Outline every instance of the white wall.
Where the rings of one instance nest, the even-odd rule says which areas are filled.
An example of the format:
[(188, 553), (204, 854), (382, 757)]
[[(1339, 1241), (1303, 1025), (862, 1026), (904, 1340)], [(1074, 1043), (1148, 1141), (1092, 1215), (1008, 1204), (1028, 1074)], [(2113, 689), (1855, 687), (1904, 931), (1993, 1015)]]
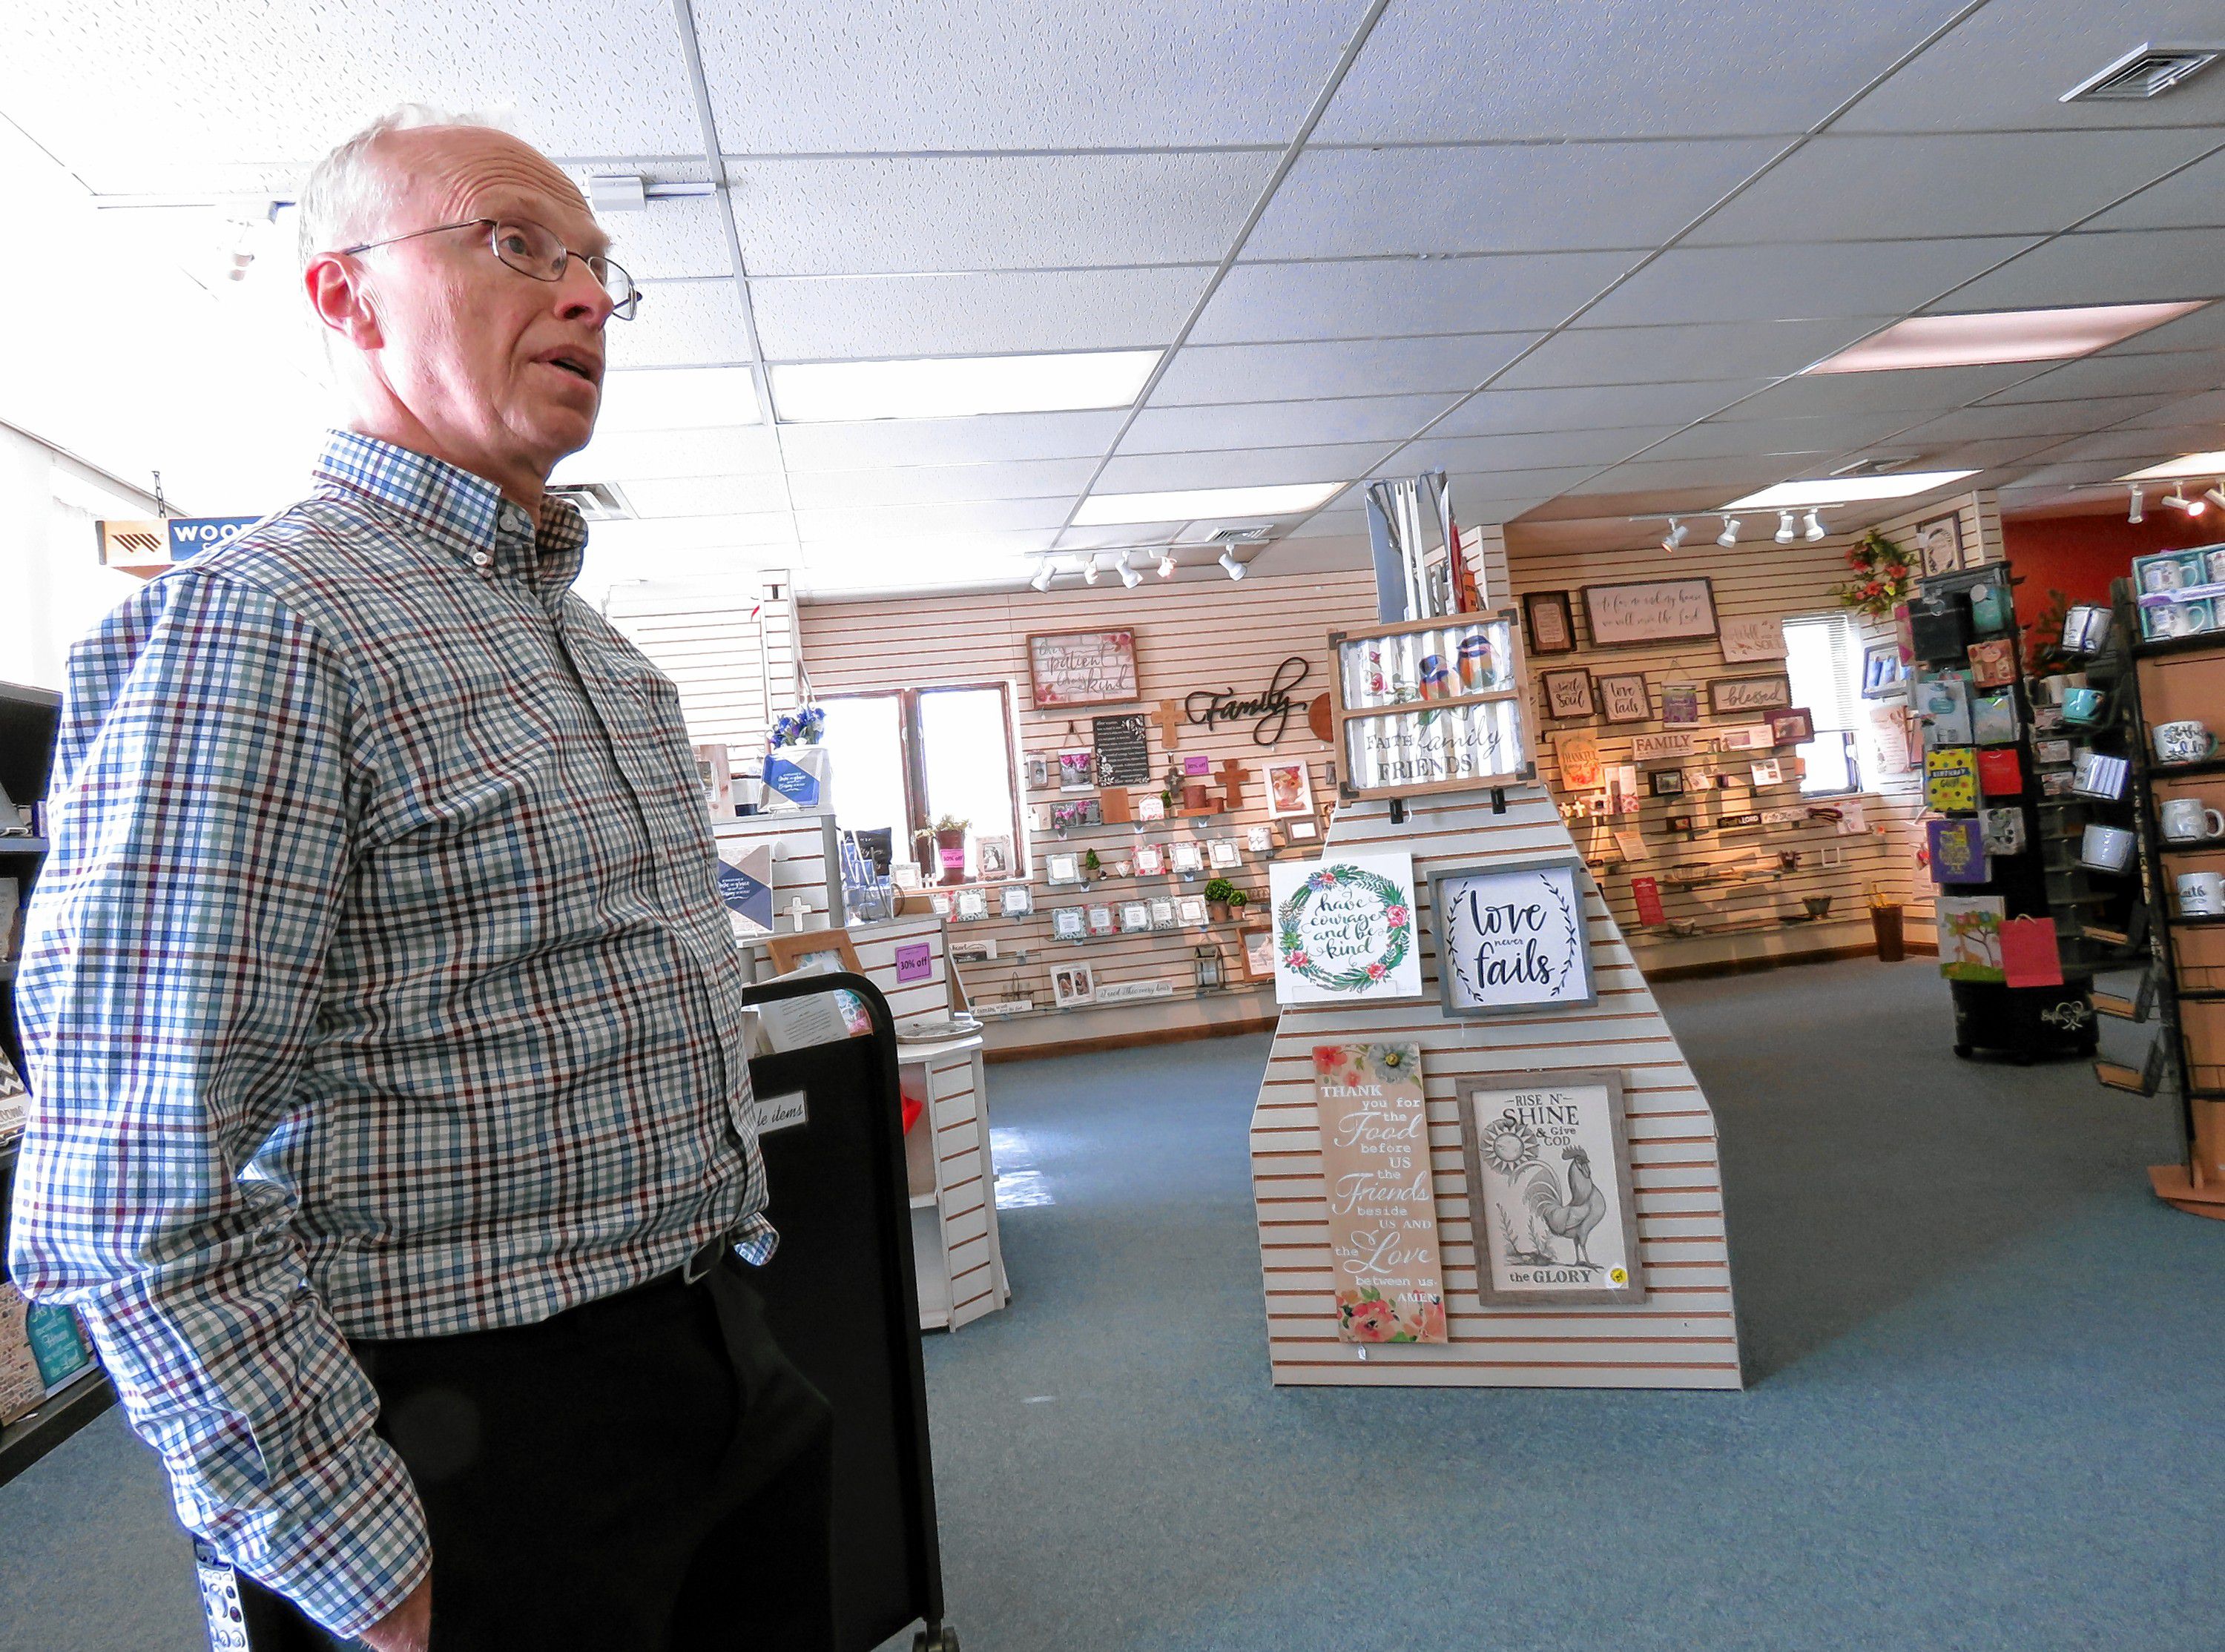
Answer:
[(133, 517), (151, 514), (149, 503), (15, 429), (0, 424), (0, 680), (52, 688), (60, 687), (67, 649), (143, 583), (136, 577), (99, 566), (93, 523), (100, 516)]

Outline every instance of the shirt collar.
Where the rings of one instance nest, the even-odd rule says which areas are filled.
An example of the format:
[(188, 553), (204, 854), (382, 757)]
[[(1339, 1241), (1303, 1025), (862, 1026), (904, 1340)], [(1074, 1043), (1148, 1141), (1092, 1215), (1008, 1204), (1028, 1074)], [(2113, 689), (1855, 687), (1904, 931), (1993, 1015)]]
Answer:
[(430, 539), (486, 577), (523, 577), (552, 601), (568, 589), (580, 571), (586, 537), (586, 523), (574, 504), (558, 495), (547, 495), (538, 530), (523, 508), (504, 498), (495, 484), (455, 465), (359, 433), (333, 430), (313, 472), (318, 497), (353, 497)]

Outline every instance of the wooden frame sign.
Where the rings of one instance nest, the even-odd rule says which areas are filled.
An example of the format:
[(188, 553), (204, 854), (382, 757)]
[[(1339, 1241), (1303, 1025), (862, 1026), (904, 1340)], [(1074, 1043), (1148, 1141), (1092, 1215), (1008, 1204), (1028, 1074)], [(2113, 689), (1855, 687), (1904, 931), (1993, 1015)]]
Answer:
[(1569, 594), (1564, 591), (1543, 591), (1526, 593), (1523, 599), (1523, 611), (1527, 621), (1531, 651), (1540, 656), (1577, 652)]
[(1685, 579), (1585, 585), (1582, 592), (1593, 645), (1601, 648), (1627, 647), (1717, 636), (1718, 628), (1710, 579), (1703, 576)]
[(1480, 1300), (1498, 1306), (1641, 1301), (1645, 1293), (1636, 1228), (1621, 1074), (1610, 1070), (1492, 1074), (1463, 1085), (1461, 1116), (1471, 1218), (1478, 1251), (1477, 1286)]
[(1410, 623), (1360, 632), (1331, 632), (1328, 641), (1335, 661), (1334, 718), (1337, 789), (1343, 800), (1401, 797), (1485, 788), (1530, 779), (1536, 770), (1526, 733), (1521, 629), (1512, 610), (1493, 614)]
[(1030, 634), (1026, 638), (1033, 707), (1038, 709), (1055, 709), (1133, 702), (1140, 698), (1134, 631), (1124, 630)]
[(1710, 711), (1716, 715), (1740, 715), (1792, 706), (1792, 694), (1788, 675), (1778, 674), (1710, 680), (1708, 686)]
[(1431, 871), (1429, 883), (1438, 951), (1440, 997), (1448, 1016), (1484, 1016), (1537, 1008), (1589, 1005), (1598, 999), (1590, 957), (1580, 860), (1556, 858)]
[(840, 970), (860, 974), (865, 973), (847, 928), (828, 928), (778, 933), (763, 937), (762, 941), (777, 972), (786, 973), (821, 957), (833, 957)]

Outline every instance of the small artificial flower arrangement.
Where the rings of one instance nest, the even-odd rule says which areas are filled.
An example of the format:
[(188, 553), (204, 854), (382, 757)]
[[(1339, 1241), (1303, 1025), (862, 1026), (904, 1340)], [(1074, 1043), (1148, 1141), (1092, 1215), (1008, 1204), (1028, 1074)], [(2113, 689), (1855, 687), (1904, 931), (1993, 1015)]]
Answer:
[(816, 744), (823, 734), (825, 718), (823, 708), (815, 706), (799, 707), (777, 718), (772, 726), (769, 747), (775, 750), (789, 744)]
[(1846, 560), (1855, 576), (1834, 592), (1843, 605), (1872, 618), (1888, 618), (1911, 594), (1912, 570), (1906, 553), (1879, 533), (1871, 529), (1846, 553)]

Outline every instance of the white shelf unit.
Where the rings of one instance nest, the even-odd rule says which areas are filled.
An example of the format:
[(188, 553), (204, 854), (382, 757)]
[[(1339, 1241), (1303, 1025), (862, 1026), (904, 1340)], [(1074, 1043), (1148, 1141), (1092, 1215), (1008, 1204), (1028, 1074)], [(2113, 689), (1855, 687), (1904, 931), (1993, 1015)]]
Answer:
[(982, 1038), (977, 1034), (938, 1043), (903, 1045), (899, 1056), (905, 1092), (922, 1103), (923, 1111), (905, 1137), (922, 1327), (954, 1330), (1005, 1306), (1011, 1300), (997, 1220), (994, 1164), (987, 1123)]

